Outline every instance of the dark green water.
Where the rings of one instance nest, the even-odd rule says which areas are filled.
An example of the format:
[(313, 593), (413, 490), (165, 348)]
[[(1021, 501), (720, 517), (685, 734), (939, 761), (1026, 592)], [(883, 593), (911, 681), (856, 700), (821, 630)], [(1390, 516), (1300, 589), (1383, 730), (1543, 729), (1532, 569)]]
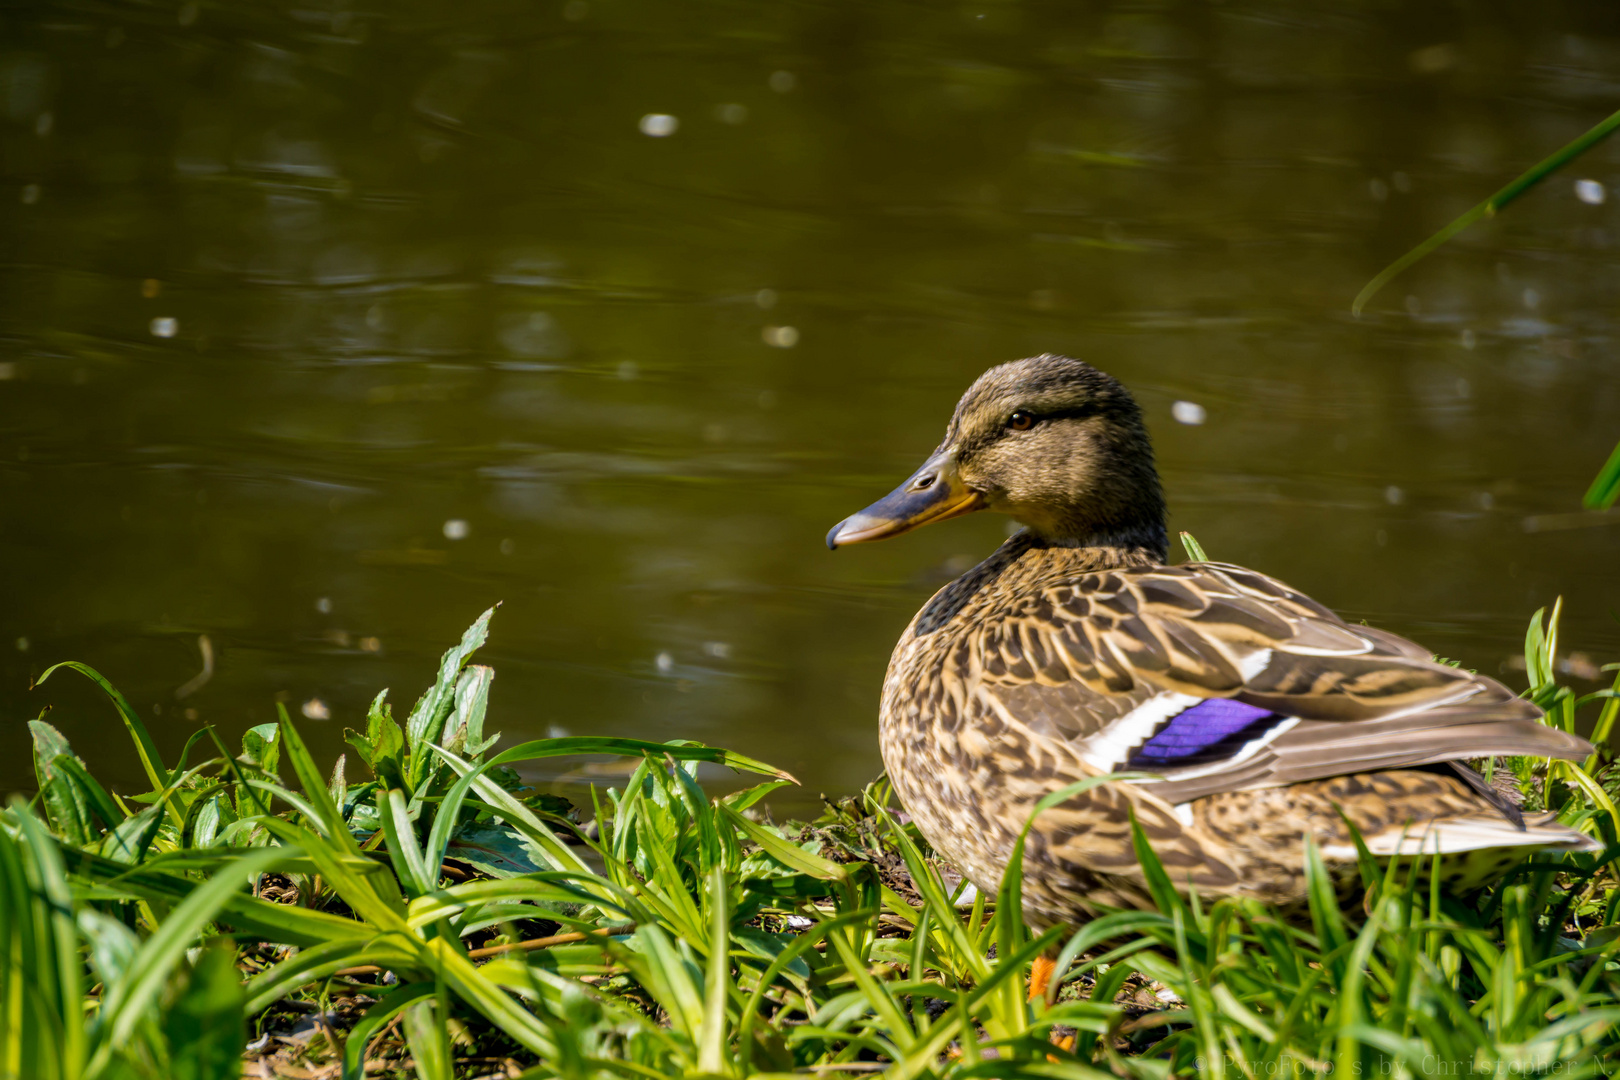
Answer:
[[(1221, 3), (742, 4), (625, 1), (294, 4), (8, 4), (0, 14), (0, 788), (31, 785), (24, 721), (45, 707), (102, 776), (134, 781), (139, 769), (114, 715), (87, 685), (62, 676), (31, 692), (29, 677), (60, 658), (91, 662), (128, 692), (170, 754), (203, 722), (234, 731), (318, 700), (305, 734), (328, 756), (380, 687), (409, 707), (445, 645), (495, 601), (493, 727), (515, 738), (555, 730), (720, 742), (794, 770), (813, 793), (851, 790), (878, 772), (874, 708), (891, 643), (929, 591), (998, 543), (1006, 523), (983, 515), (832, 555), (821, 544), (828, 526), (889, 489), (933, 446), (958, 393), (986, 365), (1046, 350), (1086, 357), (1133, 386), (1151, 416), (1174, 515), (1215, 556), (1271, 572), (1336, 607), (1505, 678), (1531, 610), (1566, 596), (1565, 648), (1620, 660), (1618, 519), (1576, 517), (1581, 493), (1620, 435), (1616, 300), (1620, 287), (1620, 141), (1604, 147), (1398, 281), (1357, 321), (1349, 299), (1386, 261), (1620, 105), (1620, 7), (1590, 4)], [(216, 657), (213, 678), (182, 700), (206, 634)], [(1599, 205), (1577, 197), (1577, 178), (1614, 193)], [(1202, 406), (1204, 424), (1177, 423), (1176, 401)]]

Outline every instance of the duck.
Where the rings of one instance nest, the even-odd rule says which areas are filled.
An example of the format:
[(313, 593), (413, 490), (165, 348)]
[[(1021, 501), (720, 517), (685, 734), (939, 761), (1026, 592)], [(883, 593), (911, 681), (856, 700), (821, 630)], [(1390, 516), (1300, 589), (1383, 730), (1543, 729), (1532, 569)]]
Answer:
[(1136, 822), (1179, 891), (1207, 898), (1235, 897), (1300, 911), (1306, 897), (1306, 845), (1313, 842), (1340, 886), (1356, 879), (1356, 831), (1373, 856), (1437, 855), (1443, 886), (1458, 892), (1480, 886), (1531, 854), (1599, 850), (1595, 840), (1544, 815), (1526, 815), (1465, 762), (1504, 754), (1579, 760), (1593, 750), (1587, 740), (1543, 722), (1543, 711), (1494, 679), (1438, 660), (1429, 650), (1390, 631), (1348, 622), (1301, 592), (1256, 570), (1210, 560), (1169, 565), (1165, 499), (1142, 410), (1122, 382), (1081, 360), (1047, 354), (989, 368), (960, 397), (939, 447), (897, 489), (831, 528), (830, 548), (878, 541), (981, 510), (1008, 515), (1020, 526), (996, 551), (933, 595), (910, 621), (893, 651), (881, 692), (878, 741), (891, 788), (923, 837), (981, 891), (993, 896), (1022, 830), (1042, 797), (1088, 777), (1110, 777), (1034, 817), (1024, 851), (1023, 914), (1031, 927), (1076, 926), (1112, 910), (1155, 907), (1131, 837)]

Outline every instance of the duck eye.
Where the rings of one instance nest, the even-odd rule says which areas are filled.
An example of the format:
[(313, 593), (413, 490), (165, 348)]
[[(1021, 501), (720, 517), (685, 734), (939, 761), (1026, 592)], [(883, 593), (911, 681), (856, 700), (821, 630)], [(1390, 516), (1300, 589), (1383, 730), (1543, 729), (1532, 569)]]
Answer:
[(1024, 431), (1029, 429), (1034, 425), (1035, 419), (1028, 411), (1019, 410), (1012, 413), (1008, 420), (1008, 428), (1017, 431)]

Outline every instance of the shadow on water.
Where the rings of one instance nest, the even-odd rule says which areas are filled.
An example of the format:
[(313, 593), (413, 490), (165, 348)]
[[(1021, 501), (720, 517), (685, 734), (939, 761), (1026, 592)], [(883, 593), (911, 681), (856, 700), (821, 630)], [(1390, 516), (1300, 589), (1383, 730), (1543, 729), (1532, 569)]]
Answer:
[[(110, 711), (65, 678), (29, 693), (29, 677), (58, 658), (90, 661), (131, 694), (172, 752), (200, 722), (245, 728), (286, 700), (327, 755), (383, 685), (408, 706), (438, 652), (494, 600), (495, 728), (517, 737), (557, 730), (716, 741), (791, 769), (814, 791), (848, 791), (877, 772), (874, 709), (889, 646), (930, 590), (998, 542), (1005, 522), (979, 517), (832, 556), (820, 544), (827, 527), (904, 477), (934, 443), (957, 393), (988, 364), (1049, 349), (1089, 358), (1135, 387), (1151, 417), (1175, 517), (1216, 556), (1272, 572), (1333, 605), (1493, 673), (1516, 648), (1530, 610), (1567, 594), (1566, 642), (1600, 661), (1615, 656), (1616, 524), (1571, 515), (1617, 435), (1620, 395), (1612, 376), (1620, 142), (1427, 261), (1352, 321), (1349, 299), (1389, 259), (1617, 106), (1620, 10), (1471, 5), (1443, 14), (1358, 2), (1314, 14), (1272, 3), (866, 5), (608, 2), (213, 5), (190, 1), (149, 7), (38, 3), (0, 12), (0, 551), (6, 567), (0, 657), (5, 786), (30, 785), (23, 721), (45, 705), (102, 775), (135, 774)], [(197, 686), (206, 634), (214, 673)]]

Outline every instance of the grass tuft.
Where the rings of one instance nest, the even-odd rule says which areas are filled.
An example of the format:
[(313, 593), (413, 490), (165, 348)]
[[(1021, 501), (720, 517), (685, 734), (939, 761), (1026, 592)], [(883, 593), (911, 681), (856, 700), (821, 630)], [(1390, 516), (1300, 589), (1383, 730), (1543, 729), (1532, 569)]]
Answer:
[[(1527, 691), (1559, 727), (1594, 726), (1600, 748), (1586, 763), (1502, 762), (1530, 798), (1607, 843), (1604, 853), (1537, 859), (1471, 897), (1442, 895), (1419, 859), (1359, 862), (1366, 907), (1342, 910), (1337, 883), (1314, 847), (1307, 854), (1308, 926), (1256, 903), (1180, 894), (1134, 822), (1132, 836), (1157, 910), (1111, 912), (1079, 929), (1031, 933), (1020, 916), (1022, 837), (996, 894), (973, 891), (933, 855), (879, 781), (806, 823), (773, 823), (762, 800), (792, 778), (768, 764), (698, 743), (576, 738), (529, 741), (497, 755), (483, 728), (491, 671), (470, 661), (487, 634), (489, 612), (446, 654), (435, 682), (400, 726), (380, 695), (349, 744), (369, 779), (320, 769), (286, 715), (201, 764), (165, 764), (137, 715), (93, 669), (63, 664), (101, 685), (126, 723), (152, 789), (130, 800), (110, 797), (49, 723), (32, 724), (40, 797), (0, 811), (0, 1076), (41, 1080), (221, 1080), (242, 1075), (244, 1055), (277, 1075), (604, 1078), (882, 1075), (941, 1078), (1395, 1075), (1609, 1075), (1620, 1062), (1620, 933), (1612, 756), (1604, 744), (1620, 705), (1613, 689), (1580, 696), (1557, 682), (1557, 608), (1536, 614), (1526, 638)], [(512, 765), (571, 754), (616, 754), (638, 762), (624, 786), (592, 791), (588, 809), (525, 787)], [(696, 784), (698, 762), (721, 763), (763, 782), (718, 798)], [(1026, 1001), (1024, 977), (1041, 954), (1058, 957), (1048, 996)], [(1100, 776), (1051, 795), (1035, 814), (1093, 785), (1120, 779)]]

